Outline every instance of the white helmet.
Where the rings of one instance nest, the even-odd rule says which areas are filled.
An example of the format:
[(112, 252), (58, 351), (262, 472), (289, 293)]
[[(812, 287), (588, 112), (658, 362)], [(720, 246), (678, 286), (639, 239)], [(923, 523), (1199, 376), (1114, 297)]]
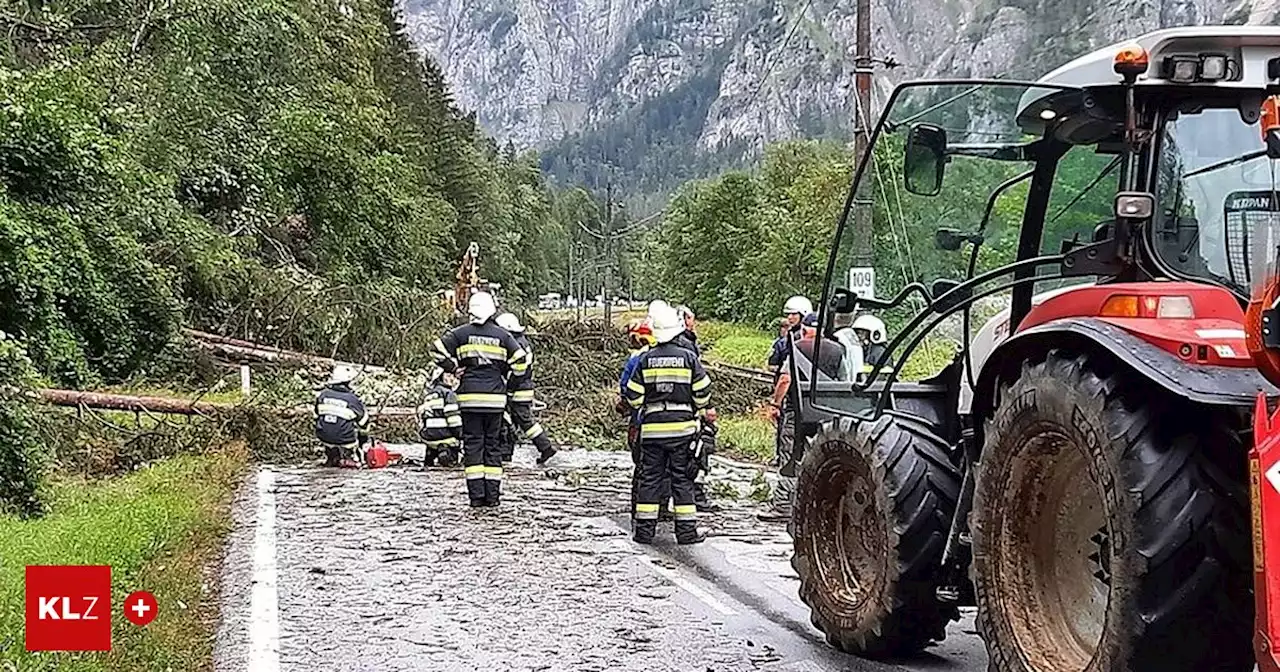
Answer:
[(884, 322), (875, 316), (867, 314), (857, 316), (852, 325), (853, 330), (864, 330), (869, 332), (871, 342), (879, 344), (887, 341), (887, 332)]
[(518, 317), (509, 312), (504, 312), (495, 319), (498, 326), (512, 333), (518, 334), (525, 331), (524, 326), (519, 323)]
[(668, 304), (663, 303), (659, 305), (651, 305), (649, 314), (651, 322), (651, 327), (655, 340), (659, 343), (669, 342), (681, 334), (685, 329), (684, 323), (677, 311)]
[(470, 297), (468, 305), (468, 311), (472, 322), (476, 324), (481, 324), (492, 318), (497, 311), (495, 303), (492, 295), (486, 292), (477, 292)]
[(656, 311), (660, 311), (664, 309), (670, 308), (670, 304), (660, 299), (658, 299), (651, 302), (648, 307), (648, 315), (651, 319)]
[(330, 378), (326, 384), (331, 385), (344, 384), (352, 382), (358, 377), (359, 373), (358, 369), (348, 364), (342, 363), (336, 363), (332, 371)]
[(806, 297), (797, 295), (789, 298), (785, 303), (782, 311), (783, 315), (797, 314), (804, 315), (814, 312), (812, 303)]

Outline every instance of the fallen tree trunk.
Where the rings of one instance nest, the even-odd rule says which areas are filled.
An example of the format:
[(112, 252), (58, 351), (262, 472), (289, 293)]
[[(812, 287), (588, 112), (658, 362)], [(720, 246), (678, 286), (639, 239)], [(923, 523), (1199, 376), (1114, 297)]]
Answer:
[[(212, 402), (162, 397), (102, 393), (55, 389), (41, 389), (34, 392), (33, 396), (43, 403), (67, 407), (82, 407), (105, 410), (162, 414), (195, 415), (213, 415), (230, 411), (242, 406), (226, 402)], [(410, 407), (385, 407), (369, 409), (370, 417), (413, 417), (417, 409)], [(282, 417), (310, 416), (313, 408), (307, 404), (275, 410)]]
[(201, 347), (234, 361), (285, 362), (297, 362), (303, 364), (331, 367), (339, 363), (346, 363), (365, 372), (378, 372), (385, 371), (384, 367), (365, 364), (341, 362), (332, 358), (286, 350), (275, 347), (190, 329), (183, 329), (183, 333), (192, 338)]
[(34, 394), (43, 402), (57, 406), (84, 407), (108, 410), (193, 415), (211, 414), (235, 408), (233, 404), (182, 399), (102, 393), (55, 389), (39, 389)]

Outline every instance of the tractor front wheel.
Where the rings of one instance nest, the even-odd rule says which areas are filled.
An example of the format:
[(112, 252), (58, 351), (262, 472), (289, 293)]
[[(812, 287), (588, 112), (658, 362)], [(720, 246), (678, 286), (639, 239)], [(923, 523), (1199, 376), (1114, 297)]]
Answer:
[(799, 596), (811, 609), (811, 619), (833, 646), (845, 652), (873, 658), (917, 653), (932, 641), (944, 639), (947, 622), (958, 618), (957, 606), (939, 601), (936, 594), (940, 563), (959, 490), (959, 476), (947, 456), (946, 445), (923, 420), (891, 412), (874, 422), (854, 423), (846, 417), (828, 425), (812, 441), (801, 463), (792, 520), (794, 544), (792, 563), (800, 578)]
[(1243, 478), (1226, 476), (1232, 462), (1245, 465), (1245, 454), (1234, 434), (1213, 422), (1213, 416), (1156, 397), (1144, 386), (1124, 387), (1120, 377), (1095, 374), (1086, 358), (1051, 353), (1043, 363), (1025, 364), (1018, 378), (1000, 389), (997, 409), (988, 425), (976, 487), (973, 512), (973, 572), (978, 608), (978, 626), (987, 644), (992, 672), (1108, 672), (1112, 670), (1156, 670), (1178, 672), (1251, 670), (1251, 612), (1247, 497)]

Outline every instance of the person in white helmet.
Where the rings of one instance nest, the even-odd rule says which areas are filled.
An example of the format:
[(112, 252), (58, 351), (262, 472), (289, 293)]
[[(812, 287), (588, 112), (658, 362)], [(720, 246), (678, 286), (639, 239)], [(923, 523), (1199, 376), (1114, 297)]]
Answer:
[(452, 329), (435, 342), (434, 358), (439, 367), (460, 377), (457, 394), (463, 425), (463, 459), (471, 507), (494, 507), (500, 504), (502, 469), (500, 434), (502, 430), (503, 415), (508, 402), (508, 380), (511, 375), (523, 375), (527, 369), (526, 355), (512, 334), (498, 326), (494, 320), (497, 310), (492, 296), (485, 292), (477, 292), (470, 298), (468, 306), (469, 323)]
[(684, 325), (675, 309), (664, 303), (650, 308), (651, 326), (657, 344), (639, 354), (634, 370), (626, 383), (624, 395), (629, 405), (638, 411), (640, 466), (635, 490), (634, 523), (634, 541), (649, 545), (654, 539), (661, 506), (669, 491), (672, 498), (677, 543), (692, 544), (701, 542), (704, 538), (698, 531), (692, 462), (695, 453), (690, 449), (699, 432), (699, 419), (710, 407), (711, 381), (696, 354), (674, 342), (684, 329)]
[[(785, 303), (782, 310), (783, 317), (785, 321), (787, 333), (793, 334), (800, 329), (802, 320), (805, 316), (813, 312), (813, 305), (806, 297), (797, 295), (789, 298)], [(782, 364), (785, 360), (788, 353), (787, 349), (789, 340), (787, 336), (779, 336), (773, 344), (771, 352), (767, 362), (769, 370), (774, 373), (776, 382)]]
[(369, 415), (364, 404), (352, 388), (352, 384), (359, 374), (359, 370), (349, 364), (339, 363), (334, 366), (329, 379), (317, 395), (313, 408), (315, 435), (324, 448), (326, 455), (325, 465), (332, 467), (357, 467), (355, 459), (356, 450), (368, 440)]
[[(510, 397), (507, 410), (513, 424), (537, 449), (539, 456), (535, 462), (539, 465), (543, 465), (557, 452), (542, 425), (534, 419), (532, 407), (534, 397), (533, 366), (533, 353), (531, 345), (525, 333), (525, 328), (514, 314), (508, 312), (500, 314), (496, 321), (498, 325), (512, 334), (518, 344), (525, 353), (526, 361), (525, 373), (511, 375), (508, 382)], [(504, 461), (510, 461), (514, 447), (514, 440), (509, 447), (504, 446)]]
[(869, 374), (877, 366), (882, 364), (885, 369), (893, 368), (894, 362), (887, 348), (887, 332), (884, 322), (875, 316), (868, 314), (861, 314), (854, 321), (852, 327), (862, 344), (863, 354), (863, 362), (862, 373)]

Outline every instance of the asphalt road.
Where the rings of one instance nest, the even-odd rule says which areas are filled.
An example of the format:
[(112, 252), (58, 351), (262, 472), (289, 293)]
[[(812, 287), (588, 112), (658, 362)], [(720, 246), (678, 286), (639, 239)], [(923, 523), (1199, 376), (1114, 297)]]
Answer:
[(644, 548), (629, 541), (626, 488), (629, 458), (621, 454), (571, 452), (554, 472), (533, 469), (530, 454), (522, 450), (505, 483), (504, 505), (497, 511), (474, 512), (467, 507), (460, 472), (443, 470), (338, 471), (315, 468), (266, 469), (246, 483), (235, 509), (237, 517), (224, 564), (221, 617), (214, 668), (224, 672), (458, 670), (673, 672), (801, 671), (982, 670), (987, 666), (981, 643), (972, 632), (972, 614), (952, 626), (947, 641), (917, 659), (885, 663), (865, 661), (829, 650), (798, 598), (784, 526), (756, 522), (753, 504), (733, 504), (704, 523), (713, 536), (700, 546), (678, 547), (660, 530), (660, 545)]

